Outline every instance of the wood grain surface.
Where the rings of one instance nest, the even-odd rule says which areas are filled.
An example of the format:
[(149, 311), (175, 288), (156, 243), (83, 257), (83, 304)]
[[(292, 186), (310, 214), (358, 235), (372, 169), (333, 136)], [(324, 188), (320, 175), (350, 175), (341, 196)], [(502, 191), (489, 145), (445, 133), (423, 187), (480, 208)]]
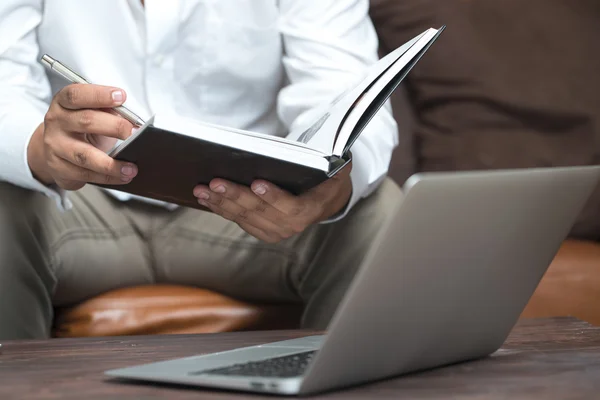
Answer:
[[(521, 320), (500, 351), (487, 358), (325, 394), (313, 398), (376, 399), (568, 399), (589, 399), (600, 398), (600, 328), (572, 318)], [(126, 399), (245, 399), (259, 399), (263, 396), (172, 386), (123, 383), (103, 376), (103, 371), (115, 368), (293, 338), (316, 333), (308, 331), (288, 331), (247, 332), (204, 335), (177, 335), (66, 339), (56, 339), (40, 341), (6, 341), (0, 351), (0, 399), (82, 399), (87, 400), (111, 398)]]

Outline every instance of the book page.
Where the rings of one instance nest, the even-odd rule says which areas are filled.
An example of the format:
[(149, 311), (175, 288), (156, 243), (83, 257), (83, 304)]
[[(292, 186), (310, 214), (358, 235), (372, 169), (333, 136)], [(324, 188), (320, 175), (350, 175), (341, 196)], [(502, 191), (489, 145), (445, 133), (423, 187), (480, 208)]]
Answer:
[(311, 148), (300, 146), (296, 143), (292, 143), (288, 141), (272, 140), (272, 136), (252, 133), (248, 135), (226, 129), (222, 129), (217, 126), (198, 122), (184, 117), (156, 114), (148, 120), (142, 128), (109, 153), (110, 157), (115, 157), (137, 139), (143, 135), (145, 130), (151, 127), (178, 134), (195, 138), (232, 148), (250, 152), (261, 155), (295, 163), (322, 170), (326, 173), (329, 169), (329, 162), (325, 155)]
[[(279, 143), (283, 143), (284, 146), (295, 146), (306, 150), (310, 153), (314, 153), (317, 150), (312, 147), (302, 142), (291, 140), (285, 137), (271, 135), (234, 128), (205, 122), (201, 121), (194, 121), (195, 124), (201, 125), (242, 135), (257, 138), (261, 140), (267, 140)], [(321, 153), (324, 155), (328, 155), (331, 153)]]
[[(437, 29), (432, 28), (420, 35), (414, 44), (396, 60), (392, 64), (366, 91), (361, 94), (352, 105), (345, 119), (342, 123), (339, 129), (339, 133), (334, 146), (333, 155), (341, 156), (351, 145), (361, 132), (364, 127), (389, 98), (392, 93), (397, 87), (439, 33)], [(362, 118), (362, 123), (359, 127), (358, 124)]]
[(175, 115), (161, 114), (156, 114), (154, 126), (168, 130), (174, 130), (178, 126), (178, 132), (190, 136), (211, 140), (210, 133), (221, 132), (223, 136), (218, 141), (228, 145), (230, 141), (232, 145), (237, 141), (244, 143), (253, 140), (259, 143), (265, 141), (269, 142), (269, 146), (284, 148), (294, 148), (295, 151), (303, 152), (309, 154), (315, 154), (321, 156), (330, 155), (330, 153), (325, 154), (316, 150), (311, 147), (301, 143), (277, 136), (265, 134), (213, 124)]
[(407, 51), (426, 33), (423, 33), (408, 42), (384, 57), (370, 67), (367, 71), (366, 76), (355, 85), (346, 90), (335, 98), (333, 102), (321, 106), (314, 114), (318, 116), (310, 126), (305, 126), (297, 128), (288, 135), (287, 139), (300, 142), (320, 151), (329, 154), (333, 154), (336, 137), (343, 122), (347, 115), (361, 98), (368, 88)]
[(302, 130), (295, 131), (288, 135), (288, 140), (294, 140), (298, 143), (301, 143), (328, 155), (331, 156), (335, 137), (335, 133), (338, 129), (340, 123), (344, 117), (344, 113), (342, 109), (336, 108), (331, 109), (327, 109), (314, 124), (302, 131)]

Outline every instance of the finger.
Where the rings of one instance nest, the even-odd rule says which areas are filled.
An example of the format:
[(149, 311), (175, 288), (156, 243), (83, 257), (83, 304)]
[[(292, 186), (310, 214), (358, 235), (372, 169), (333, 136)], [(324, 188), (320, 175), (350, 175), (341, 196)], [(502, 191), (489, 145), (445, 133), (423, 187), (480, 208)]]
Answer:
[(249, 234), (254, 237), (265, 242), (272, 244), (277, 243), (284, 239), (278, 235), (270, 234), (264, 231), (249, 224), (241, 222), (243, 223), (238, 223), (241, 229), (242, 229)]
[(59, 178), (55, 178), (55, 182), (57, 186), (65, 190), (71, 191), (75, 191), (81, 189), (86, 184), (85, 182), (69, 180)]
[(206, 208), (210, 211), (230, 221), (235, 222), (242, 229), (249, 234), (263, 241), (270, 243), (274, 243), (279, 242), (282, 238), (275, 234), (266, 232), (263, 230), (248, 223), (244, 222), (236, 222), (234, 215), (210, 203), (203, 200), (198, 200), (199, 204)]
[(286, 215), (269, 204), (258, 196), (249, 188), (245, 186), (221, 179), (214, 179), (210, 182), (209, 187), (212, 192), (216, 193), (238, 204), (246, 209), (254, 212), (266, 219), (267, 219), (277, 224), (286, 224)]
[(137, 166), (133, 163), (129, 163), (116, 160), (109, 156), (105, 153), (86, 142), (70, 137), (67, 138), (71, 140), (57, 140), (50, 145), (53, 154), (66, 161), (81, 168), (103, 175), (107, 175), (121, 180), (125, 182), (134, 178), (138, 172)]
[(126, 99), (126, 94), (124, 90), (114, 87), (103, 86), (90, 84), (69, 84), (62, 89), (55, 95), (55, 100), (61, 107), (72, 110), (90, 108), (111, 108), (122, 105)]
[(244, 223), (255, 227), (269, 234), (275, 234), (283, 238), (290, 238), (295, 232), (285, 226), (276, 224), (269, 220), (264, 218), (250, 210), (244, 208), (238, 204), (216, 193), (212, 193), (204, 186), (202, 189), (194, 191), (200, 195), (204, 192), (206, 198), (201, 198), (198, 200), (200, 204), (208, 207), (215, 212), (234, 222), (238, 223)]
[(254, 213), (227, 199), (212, 193), (208, 199), (199, 199), (199, 205), (200, 204), (209, 208), (213, 211), (238, 224), (242, 223), (251, 225), (269, 234), (277, 235), (283, 238), (291, 237), (294, 233), (291, 229), (286, 229), (284, 226), (278, 225)]
[(251, 185), (251, 189), (256, 195), (267, 203), (280, 211), (286, 215), (295, 218), (303, 218), (310, 219), (315, 215), (320, 214), (320, 204), (312, 202), (310, 198), (303, 198), (295, 196), (271, 183), (263, 180), (256, 180)]
[(60, 178), (56, 179), (58, 184), (65, 189), (70, 190), (77, 190), (86, 184), (84, 183), (91, 183), (109, 185), (122, 185), (131, 182), (131, 178), (116, 177), (109, 175), (100, 173), (80, 167), (58, 157), (54, 157), (49, 163)]
[(130, 122), (120, 116), (116, 116), (105, 112), (89, 109), (68, 112), (65, 129), (71, 132), (102, 135), (119, 139), (125, 140), (132, 134), (133, 126)]

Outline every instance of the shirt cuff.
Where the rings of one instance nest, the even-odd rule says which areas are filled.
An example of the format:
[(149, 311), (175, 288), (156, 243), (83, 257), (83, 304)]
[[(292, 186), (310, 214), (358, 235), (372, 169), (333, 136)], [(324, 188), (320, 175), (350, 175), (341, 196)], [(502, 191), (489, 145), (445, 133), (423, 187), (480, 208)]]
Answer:
[(43, 114), (31, 113), (12, 113), (9, 118), (5, 118), (2, 124), (3, 140), (6, 143), (4, 149), (0, 150), (0, 172), (1, 170), (0, 179), (23, 188), (39, 192), (52, 199), (56, 202), (58, 208), (62, 211), (72, 208), (72, 204), (67, 197), (66, 191), (54, 185), (46, 185), (35, 179), (29, 167), (27, 150), (31, 139), (36, 129), (44, 118)]

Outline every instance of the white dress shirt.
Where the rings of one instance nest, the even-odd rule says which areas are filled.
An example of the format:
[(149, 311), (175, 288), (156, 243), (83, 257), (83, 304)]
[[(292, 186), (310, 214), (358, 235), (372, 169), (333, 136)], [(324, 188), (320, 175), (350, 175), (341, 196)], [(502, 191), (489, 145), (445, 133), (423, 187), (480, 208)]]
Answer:
[[(309, 112), (324, 102), (328, 102), (363, 77), (367, 67), (377, 60), (377, 37), (368, 15), (368, 0), (146, 0), (144, 6), (137, 0), (0, 0), (0, 180), (41, 192), (56, 199), (60, 207), (69, 208), (68, 198), (62, 191), (43, 185), (33, 177), (27, 162), (27, 147), (34, 130), (42, 122), (52, 95), (68, 83), (53, 75), (48, 75), (38, 60), (41, 54), (48, 53), (95, 83), (123, 88), (128, 94), (126, 105), (145, 119), (157, 112), (172, 113), (212, 123), (283, 136), (295, 126), (309, 122), (314, 116)], [(368, 195), (377, 187), (387, 172), (393, 148), (397, 145), (397, 128), (388, 103), (373, 119), (353, 146), (352, 196), (343, 216), (359, 199)], [(112, 192), (123, 201), (133, 197), (123, 192)]]

